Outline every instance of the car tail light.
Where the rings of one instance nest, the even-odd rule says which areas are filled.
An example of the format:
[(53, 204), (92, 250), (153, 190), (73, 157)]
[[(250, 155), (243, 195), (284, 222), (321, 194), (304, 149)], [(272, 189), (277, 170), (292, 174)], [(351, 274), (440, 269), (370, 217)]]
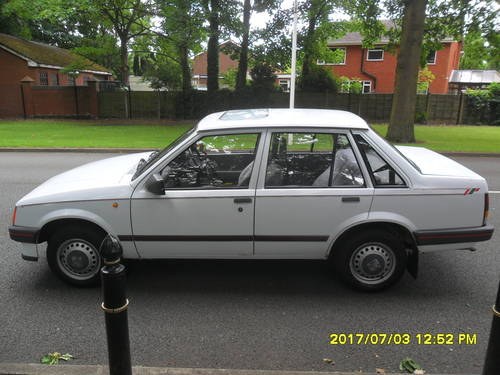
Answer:
[(15, 207), (13, 212), (12, 219), (12, 225), (15, 225), (16, 218), (17, 212), (17, 207)]
[(487, 193), (485, 194), (484, 203), (484, 208), (483, 221), (483, 225), (487, 225), (486, 224), (489, 214), (489, 194)]

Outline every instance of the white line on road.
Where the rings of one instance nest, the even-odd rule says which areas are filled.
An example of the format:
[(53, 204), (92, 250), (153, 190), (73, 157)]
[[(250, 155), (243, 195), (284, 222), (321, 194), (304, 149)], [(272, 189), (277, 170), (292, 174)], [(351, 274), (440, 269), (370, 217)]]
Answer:
[(500, 191), (489, 191), (490, 194), (500, 194)]

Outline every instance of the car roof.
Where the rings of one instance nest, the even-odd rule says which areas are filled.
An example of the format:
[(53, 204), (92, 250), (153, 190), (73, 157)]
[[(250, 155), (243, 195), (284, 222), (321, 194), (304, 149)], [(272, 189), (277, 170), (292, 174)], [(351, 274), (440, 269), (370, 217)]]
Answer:
[(304, 127), (319, 128), (368, 129), (368, 124), (360, 117), (350, 112), (338, 110), (316, 109), (272, 109), (255, 109), (233, 110), (214, 113), (207, 116), (198, 123), (197, 127), (198, 131), (219, 130), (264, 127)]

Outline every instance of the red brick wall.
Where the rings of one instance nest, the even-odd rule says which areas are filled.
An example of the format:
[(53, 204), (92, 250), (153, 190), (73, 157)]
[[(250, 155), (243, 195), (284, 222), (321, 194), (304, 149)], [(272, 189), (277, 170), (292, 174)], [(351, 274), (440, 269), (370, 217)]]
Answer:
[[(34, 80), (32, 85), (25, 85), (24, 90), (31, 90), (25, 97), (25, 104), (27, 104), (28, 116), (52, 116), (97, 115), (96, 108), (97, 103), (89, 103), (93, 100), (97, 102), (97, 98), (95, 94), (95, 86), (90, 87), (82, 86), (78, 87), (78, 112), (77, 114), (73, 86), (50, 86), (54, 83), (50, 75), (57, 74), (59, 85), (69, 85), (70, 82), (67, 75), (61, 73), (57, 70), (48, 68), (29, 68), (26, 61), (0, 48), (0, 118), (9, 117), (23, 117), (27, 108), (23, 106), (23, 96), (21, 86), (21, 80), (27, 76)], [(95, 77), (100, 80), (107, 80), (108, 76), (89, 73), (83, 73), (78, 76), (76, 81), (77, 85), (85, 85), (85, 77)], [(40, 86), (40, 72), (46, 72), (48, 76), (48, 86)]]
[(445, 43), (444, 48), (436, 52), (436, 63), (432, 65), (428, 65), (429, 70), (435, 75), (435, 79), (430, 85), (429, 92), (435, 94), (448, 94), (448, 81), (452, 70), (458, 69), (461, 47), (460, 43), (456, 42), (451, 43)]
[[(337, 77), (344, 76), (351, 78), (357, 77), (362, 80), (372, 80), (372, 91), (378, 93), (393, 93), (394, 89), (397, 60), (397, 55), (384, 51), (384, 57), (383, 61), (366, 61), (367, 50), (362, 50), (361, 46), (346, 46), (346, 58), (345, 65), (327, 65)], [(458, 63), (460, 55), (460, 44), (455, 42), (445, 44), (443, 49), (437, 51), (436, 59), (436, 63), (428, 66), (436, 77), (430, 86), (429, 92), (435, 94), (444, 94), (448, 93), (448, 80), (452, 69), (458, 69)], [(361, 62), (362, 53), (363, 55), (363, 69), (367, 74), (362, 73)], [(376, 87), (373, 86), (374, 79), (370, 75), (376, 77)]]
[(30, 73), (25, 61), (11, 54), (0, 48), (0, 117), (13, 117), (22, 115), (23, 111), (21, 96), (21, 87), (20, 80)]
[[(194, 57), (193, 62), (193, 75), (207, 75), (207, 52), (204, 52)], [(238, 65), (238, 61), (232, 59), (226, 54), (219, 52), (219, 73), (223, 74), (230, 69), (237, 69)]]
[[(372, 92), (379, 93), (392, 93), (394, 88), (395, 78), (396, 56), (386, 51), (384, 53), (383, 61), (366, 61), (367, 50), (360, 47), (362, 46), (346, 46), (346, 56), (345, 65), (329, 65), (334, 73), (337, 77), (345, 76), (349, 78), (358, 78), (362, 80), (368, 80), (372, 81)], [(363, 59), (363, 70), (368, 74), (362, 73), (362, 57)]]

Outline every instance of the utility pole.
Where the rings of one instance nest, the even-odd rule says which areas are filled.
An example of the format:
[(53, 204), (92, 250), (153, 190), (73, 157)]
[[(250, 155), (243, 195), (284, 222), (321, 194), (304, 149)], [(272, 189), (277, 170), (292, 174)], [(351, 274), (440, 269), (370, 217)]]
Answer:
[(297, 23), (298, 15), (297, 4), (297, 0), (294, 0), (294, 16), (293, 20), (292, 43), (292, 48), (291, 71), (291, 76), (290, 97), (290, 101), (289, 108), (292, 109), (294, 108), (295, 100), (295, 92), (296, 70), (296, 64), (297, 42)]

